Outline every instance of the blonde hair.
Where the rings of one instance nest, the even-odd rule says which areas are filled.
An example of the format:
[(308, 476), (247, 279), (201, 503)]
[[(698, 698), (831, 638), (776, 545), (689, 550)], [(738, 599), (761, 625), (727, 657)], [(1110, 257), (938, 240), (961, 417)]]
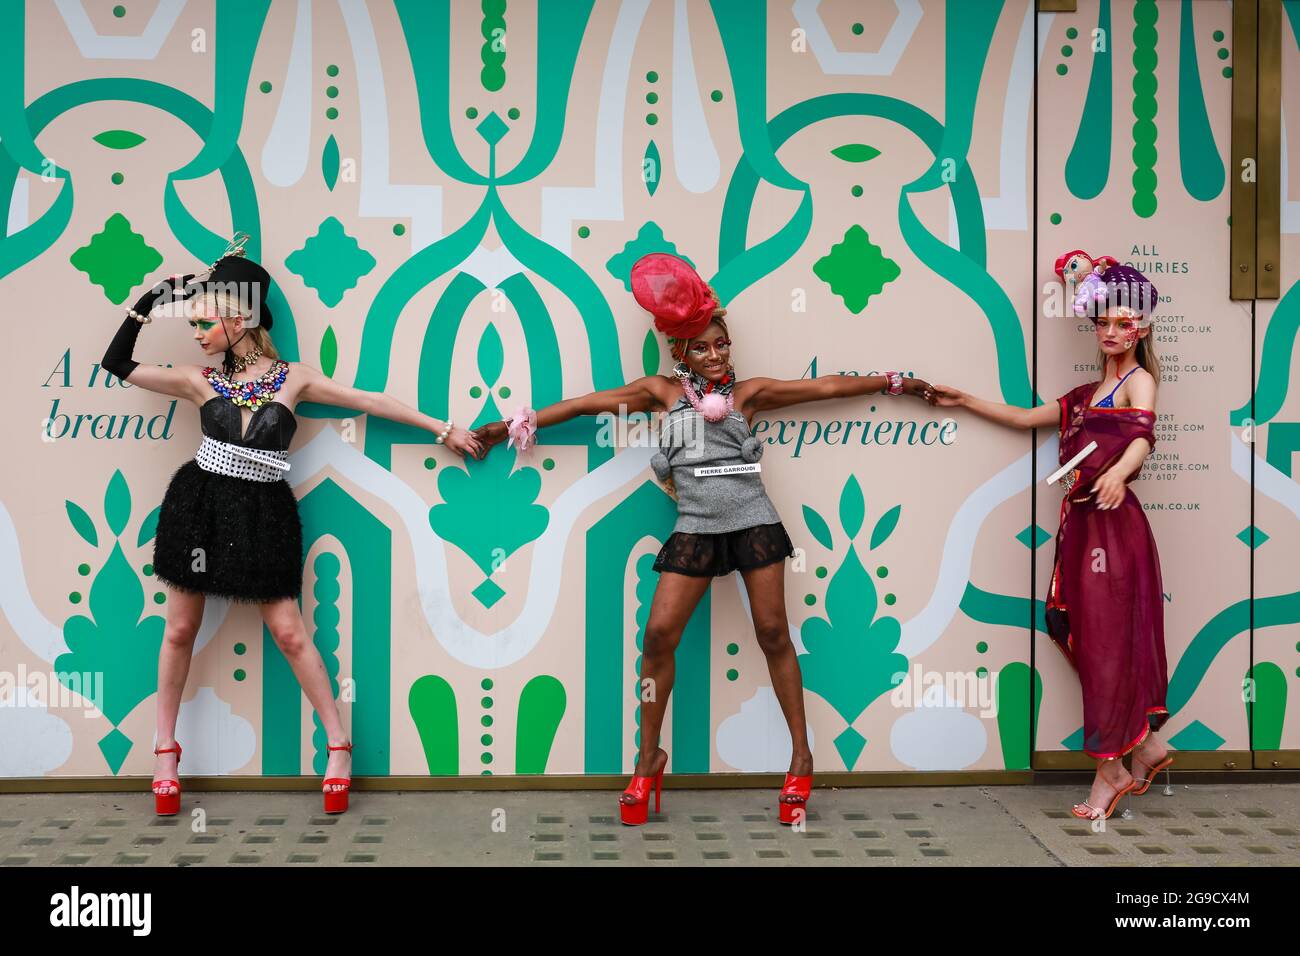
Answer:
[[(194, 315), (214, 316), (231, 320), (236, 317), (249, 318), (250, 312), (242, 306), (239, 300), (225, 291), (208, 289), (193, 298)], [(279, 358), (278, 352), (275, 348), (269, 331), (260, 325), (245, 328), (245, 336), (270, 359), (275, 360)]]

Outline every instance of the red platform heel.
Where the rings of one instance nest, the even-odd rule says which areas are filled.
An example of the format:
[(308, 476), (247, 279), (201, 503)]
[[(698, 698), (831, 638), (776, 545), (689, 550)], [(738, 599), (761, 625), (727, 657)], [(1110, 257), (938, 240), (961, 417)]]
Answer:
[(780, 792), (781, 797), (792, 796), (799, 797), (797, 801), (791, 802), (784, 800), (779, 800), (779, 819), (780, 823), (789, 825), (798, 822), (799, 815), (802, 811), (806, 820), (806, 805), (810, 797), (813, 775), (799, 776), (787, 773), (784, 784)]
[(636, 798), (636, 802), (628, 804), (620, 800), (621, 823), (631, 826), (643, 825), (647, 822), (649, 809), (649, 792), (653, 784), (655, 797), (655, 814), (660, 813), (660, 797), (663, 768), (654, 777), (634, 775), (630, 784), (623, 793), (630, 794)]
[[(179, 780), (173, 779), (155, 781), (151, 787), (155, 796), (155, 806), (156, 814), (162, 816), (168, 816), (177, 814), (180, 807), (180, 785)], [(172, 746), (154, 750), (155, 755), (176, 752), (178, 765), (181, 755), (181, 746), (174, 742)], [(165, 792), (174, 787), (175, 793)]]
[[(335, 791), (327, 789), (323, 791), (324, 805), (324, 812), (331, 814), (347, 812), (349, 801), (350, 777), (346, 778), (328, 777), (322, 782), (325, 788), (333, 785), (342, 785), (343, 789)], [(352, 751), (352, 743), (342, 745), (327, 745), (327, 751)]]

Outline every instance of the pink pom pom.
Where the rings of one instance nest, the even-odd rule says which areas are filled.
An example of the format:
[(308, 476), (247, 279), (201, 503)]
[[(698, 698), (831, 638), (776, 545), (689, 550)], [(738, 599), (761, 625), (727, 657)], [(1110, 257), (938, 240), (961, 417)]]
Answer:
[(727, 403), (724, 397), (716, 393), (709, 393), (700, 400), (699, 410), (706, 420), (713, 422), (719, 421), (727, 416)]

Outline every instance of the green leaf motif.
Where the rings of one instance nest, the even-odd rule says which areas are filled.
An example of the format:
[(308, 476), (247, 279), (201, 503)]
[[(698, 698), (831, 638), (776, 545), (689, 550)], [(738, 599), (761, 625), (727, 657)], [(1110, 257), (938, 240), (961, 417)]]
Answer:
[(825, 599), (826, 618), (810, 617), (801, 626), (801, 638), (806, 651), (799, 660), (805, 686), (825, 699), (848, 724), (852, 724), (875, 699), (895, 686), (908, 671), (908, 659), (895, 651), (901, 636), (901, 624), (896, 618), (885, 616), (873, 620), (878, 604), (875, 585), (859, 559), (854, 546), (850, 545), (842, 563), (830, 580)]
[(121, 150), (130, 149), (146, 141), (145, 137), (135, 132), (124, 130), (107, 130), (93, 137), (94, 141), (110, 149)]
[(880, 150), (865, 144), (855, 143), (842, 145), (831, 150), (832, 155), (848, 162), (857, 163), (866, 162), (880, 155)]
[(549, 524), (549, 513), (545, 507), (534, 503), (540, 491), (541, 476), (535, 468), (523, 467), (511, 472), (517, 457), (513, 450), (503, 447), (481, 460), (466, 457), (463, 468), (439, 468), (438, 488), (444, 502), (430, 509), (429, 518), (432, 529), (440, 537), (462, 549), (485, 575), (492, 575), (495, 557), (507, 557), (519, 548), (539, 537)]
[(863, 493), (856, 476), (850, 475), (843, 488), (840, 499), (839, 508), (840, 521), (843, 528), (850, 539), (855, 538), (862, 526), (865, 516), (865, 503)]
[(489, 388), (493, 387), (499, 379), (504, 363), (504, 347), (500, 336), (493, 323), (489, 323), (479, 341), (477, 352), (477, 361), (479, 373)]
[(92, 582), (87, 603), (92, 616), (74, 615), (65, 622), (62, 633), (70, 652), (56, 658), (55, 668), (66, 685), (79, 674), (88, 672), (101, 675), (99, 683), (102, 699), (97, 702), (110, 722), (117, 725), (157, 689), (157, 662), (163, 636), (164, 618), (156, 614), (141, 618), (144, 607), (144, 593), (139, 579), (123, 553), (120, 542), (115, 542), (110, 556)]
[(323, 373), (328, 377), (332, 377), (336, 368), (338, 353), (337, 339), (332, 325), (328, 325), (322, 338), (320, 349), (320, 362)]
[(870, 549), (874, 549), (880, 546), (890, 536), (898, 522), (901, 512), (901, 505), (897, 505), (882, 516), (876, 524), (872, 532), (870, 540)]
[(804, 505), (802, 510), (805, 522), (815, 539), (824, 547), (829, 550), (833, 550), (833, 538), (829, 527), (826, 521), (818, 512), (808, 505)]
[(130, 518), (131, 504), (130, 492), (126, 481), (120, 470), (115, 470), (106, 490), (104, 502), (105, 516), (110, 529), (115, 537), (120, 536)]
[(70, 500), (65, 500), (65, 508), (75, 531), (89, 544), (93, 547), (98, 547), (98, 538), (96, 529), (93, 521), (87, 513), (78, 505)]
[(322, 173), (324, 181), (330, 191), (334, 190), (338, 177), (340, 165), (340, 157), (339, 148), (335, 137), (331, 134), (327, 140), (323, 150), (321, 162)]
[(153, 539), (155, 535), (160, 511), (160, 506), (153, 509), (146, 517), (143, 522), (139, 531), (137, 539), (137, 547), (141, 547)]
[(661, 359), (661, 353), (659, 343), (653, 329), (647, 331), (643, 344), (642, 355), (643, 372), (647, 376), (656, 374), (659, 370)]

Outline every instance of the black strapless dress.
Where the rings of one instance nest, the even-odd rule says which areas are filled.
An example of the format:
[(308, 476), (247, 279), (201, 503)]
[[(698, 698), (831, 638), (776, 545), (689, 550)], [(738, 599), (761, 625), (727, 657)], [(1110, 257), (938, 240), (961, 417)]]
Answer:
[[(246, 603), (262, 603), (301, 595), (302, 583), (302, 530), (296, 499), (287, 481), (255, 481), (207, 471), (191, 460), (173, 474), (161, 504), (154, 549), (154, 571), (157, 578), (179, 590), (223, 597)], [(241, 436), (241, 409), (224, 397), (213, 397), (200, 407), (202, 433), (213, 439), (260, 450), (287, 451), (296, 428), (296, 418), (288, 405), (273, 401), (259, 407), (252, 415), (246, 435)]]

